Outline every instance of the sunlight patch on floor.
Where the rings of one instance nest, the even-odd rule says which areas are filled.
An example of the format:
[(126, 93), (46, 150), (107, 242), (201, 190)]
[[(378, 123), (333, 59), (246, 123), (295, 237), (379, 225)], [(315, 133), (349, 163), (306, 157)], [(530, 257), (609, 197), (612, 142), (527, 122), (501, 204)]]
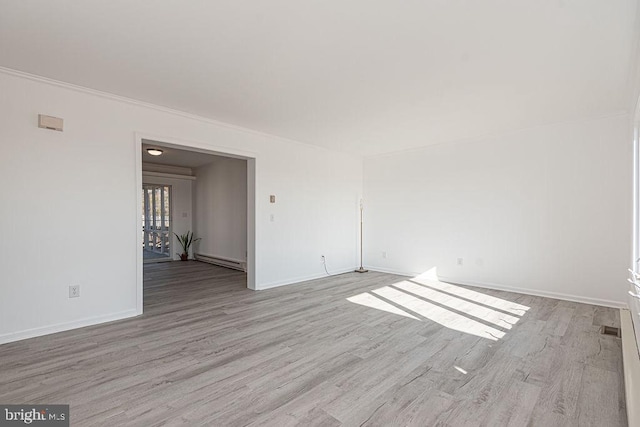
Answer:
[(403, 281), (392, 285), (395, 287), (407, 292), (430, 300), (455, 310), (460, 311), (477, 318), (484, 320), (502, 328), (509, 329), (517, 322), (519, 318), (515, 316), (464, 300), (409, 281)]
[(448, 328), (473, 335), (492, 340), (498, 340), (504, 336), (504, 332), (498, 329), (472, 319), (471, 318), (441, 307), (389, 286), (386, 286), (375, 290), (374, 289), (373, 293), (406, 308), (424, 318), (428, 319)]
[(349, 302), (420, 321), (433, 321), (447, 328), (494, 341), (501, 339), (529, 309), (527, 306), (451, 284), (438, 281), (435, 268), (408, 280), (404, 280), (347, 298)]
[(369, 293), (363, 293), (346, 299), (350, 302), (369, 307), (410, 318), (415, 320), (419, 320), (418, 318), (406, 312), (395, 306), (380, 299)]
[(469, 373), (466, 370), (457, 366), (454, 366), (455, 369), (463, 374), (467, 375)]
[(469, 299), (482, 304), (519, 316), (521, 316), (529, 310), (529, 307), (513, 302), (486, 294), (478, 292), (459, 286), (443, 282), (438, 279), (435, 267), (426, 272), (415, 277), (411, 281), (433, 287), (439, 290), (453, 294), (463, 298)]

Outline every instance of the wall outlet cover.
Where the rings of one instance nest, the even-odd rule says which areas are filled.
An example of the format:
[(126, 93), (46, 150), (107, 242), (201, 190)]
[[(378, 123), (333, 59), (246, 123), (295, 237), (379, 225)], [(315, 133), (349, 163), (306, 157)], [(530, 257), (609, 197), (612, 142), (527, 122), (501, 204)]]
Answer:
[(72, 285), (70, 286), (69, 287), (69, 298), (76, 298), (80, 296), (79, 293), (79, 285)]

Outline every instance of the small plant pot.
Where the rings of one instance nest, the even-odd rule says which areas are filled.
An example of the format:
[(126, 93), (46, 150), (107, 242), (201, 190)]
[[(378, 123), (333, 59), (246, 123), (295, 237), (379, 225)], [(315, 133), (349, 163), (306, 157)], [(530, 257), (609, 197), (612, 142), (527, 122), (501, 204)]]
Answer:
[(180, 257), (181, 261), (188, 261), (188, 254), (186, 253), (182, 253), (184, 254), (180, 254)]

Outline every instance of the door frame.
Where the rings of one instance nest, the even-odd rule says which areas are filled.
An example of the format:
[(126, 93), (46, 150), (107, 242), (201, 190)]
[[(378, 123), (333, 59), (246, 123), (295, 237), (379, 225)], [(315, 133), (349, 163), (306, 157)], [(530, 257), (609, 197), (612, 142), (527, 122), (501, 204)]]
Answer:
[(638, 270), (640, 258), (640, 236), (638, 235), (640, 228), (640, 191), (640, 139), (640, 122), (634, 119), (633, 124), (633, 193), (632, 197), (633, 209), (632, 238), (632, 250), (631, 269), (637, 272)]
[(154, 135), (136, 131), (134, 136), (136, 185), (136, 218), (135, 223), (136, 237), (136, 308), (137, 314), (143, 314), (143, 272), (142, 233), (138, 232), (140, 219), (142, 214), (142, 186), (143, 182), (142, 171), (142, 140), (150, 140), (160, 147), (173, 148), (246, 160), (247, 164), (247, 288), (256, 290), (256, 257), (257, 253), (256, 210), (257, 202), (256, 198), (257, 174), (257, 153), (224, 146), (217, 146), (207, 142), (178, 139), (171, 137)]

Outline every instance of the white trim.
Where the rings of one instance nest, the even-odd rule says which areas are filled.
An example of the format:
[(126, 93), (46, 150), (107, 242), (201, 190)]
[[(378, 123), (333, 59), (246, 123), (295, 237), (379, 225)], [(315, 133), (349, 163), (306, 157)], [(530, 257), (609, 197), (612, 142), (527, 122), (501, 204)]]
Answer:
[(384, 273), (402, 276), (413, 277), (417, 276), (421, 274), (420, 272), (412, 272), (400, 271), (386, 268), (378, 267), (373, 267), (366, 265), (363, 267), (371, 271)]
[(258, 165), (256, 158), (249, 158), (247, 161), (247, 245), (246, 260), (247, 286), (249, 289), (256, 290), (256, 286), (258, 282), (257, 269), (259, 254), (257, 248), (258, 242), (257, 240), (259, 224), (257, 220), (260, 206), (257, 202), (257, 198), (259, 193), (258, 189), (257, 170)]
[(307, 276), (301, 276), (296, 278), (288, 279), (281, 281), (270, 282), (265, 284), (260, 284), (255, 290), (265, 290), (274, 288), (282, 286), (299, 284), (307, 281), (330, 277), (337, 275), (352, 272), (358, 267), (349, 268), (340, 270), (333, 272), (332, 271), (329, 277), (325, 272)]
[[(568, 301), (601, 306), (617, 308), (627, 308), (627, 304), (623, 302), (594, 298), (574, 295), (562, 293), (525, 288), (521, 288), (492, 283), (471, 281), (463, 281), (438, 275), (438, 279), (444, 282), (458, 285), (475, 287), (496, 290), (511, 292), (521, 294), (550, 298)], [(395, 271), (382, 268), (364, 266), (369, 270), (411, 277), (417, 276), (421, 273), (411, 273)]]
[[(5, 67), (0, 66), (0, 73), (30, 80), (75, 91), (119, 102), (146, 108), (178, 116), (185, 118), (255, 135), (279, 140), (290, 144), (299, 145), (324, 151), (336, 152), (332, 149), (321, 146), (303, 142), (277, 135), (220, 121), (210, 118), (190, 113), (155, 104), (105, 92), (98, 90), (37, 75)], [(363, 158), (357, 153), (345, 151), (343, 152)], [(167, 138), (159, 140), (164, 142)]]
[(143, 197), (142, 157), (142, 139), (137, 137), (134, 133), (135, 159), (135, 180), (136, 188), (135, 195), (136, 209), (135, 224), (134, 228), (136, 235), (136, 314), (143, 314), (143, 270), (144, 266), (143, 249), (143, 237), (140, 228), (140, 220), (144, 214), (142, 205)]
[(0, 335), (0, 344), (3, 344), (46, 335), (70, 330), (104, 323), (134, 317), (141, 314), (135, 309), (98, 316), (86, 318), (75, 321), (57, 324), (20, 331)]
[(638, 239), (639, 223), (640, 218), (639, 217), (638, 207), (639, 199), (638, 187), (640, 176), (638, 152), (639, 145), (638, 134), (638, 123), (634, 123), (633, 128), (633, 155), (632, 164), (633, 169), (632, 198), (633, 202), (632, 211), (633, 214), (632, 219), (632, 250), (631, 269), (636, 271), (638, 265), (637, 261), (639, 256), (639, 243)]
[(637, 403), (640, 399), (640, 356), (638, 352), (632, 319), (629, 310), (620, 309), (620, 312), (623, 365), (627, 416), (629, 427), (635, 427), (640, 426), (640, 407)]
[(210, 155), (216, 155), (241, 159), (257, 158), (258, 154), (252, 151), (244, 150), (228, 146), (220, 146), (212, 145), (210, 142), (198, 140), (186, 140), (167, 136), (163, 136), (142, 132), (136, 132), (136, 136), (142, 140), (153, 140), (155, 145), (192, 151), (199, 152)]
[(195, 181), (197, 177), (193, 176), (181, 175), (168, 173), (156, 172), (147, 171), (143, 171), (142, 173), (143, 177), (154, 177), (169, 178), (187, 180)]
[(499, 290), (522, 294), (562, 300), (593, 305), (617, 308), (626, 308), (627, 304), (623, 302), (587, 297), (549, 291), (538, 290), (527, 288), (519, 288), (491, 283), (478, 282), (472, 281), (461, 281), (449, 278), (443, 276), (439, 276), (440, 279), (449, 283), (467, 286), (471, 286), (488, 289)]
[[(182, 149), (209, 154), (245, 159), (247, 163), (247, 196), (250, 202), (252, 199), (254, 203), (248, 203), (247, 210), (247, 288), (256, 290), (256, 266), (257, 236), (255, 219), (257, 215), (255, 211), (258, 205), (257, 200), (257, 176), (255, 172), (257, 160), (257, 153), (227, 147), (215, 146), (207, 142), (188, 140), (159, 136), (141, 132), (134, 132), (136, 156), (136, 199), (136, 231), (139, 226), (139, 220), (142, 215), (142, 140), (153, 140), (155, 145)], [(137, 264), (138, 274), (136, 280), (137, 308), (141, 314), (143, 310), (143, 274), (142, 233), (137, 232)]]

